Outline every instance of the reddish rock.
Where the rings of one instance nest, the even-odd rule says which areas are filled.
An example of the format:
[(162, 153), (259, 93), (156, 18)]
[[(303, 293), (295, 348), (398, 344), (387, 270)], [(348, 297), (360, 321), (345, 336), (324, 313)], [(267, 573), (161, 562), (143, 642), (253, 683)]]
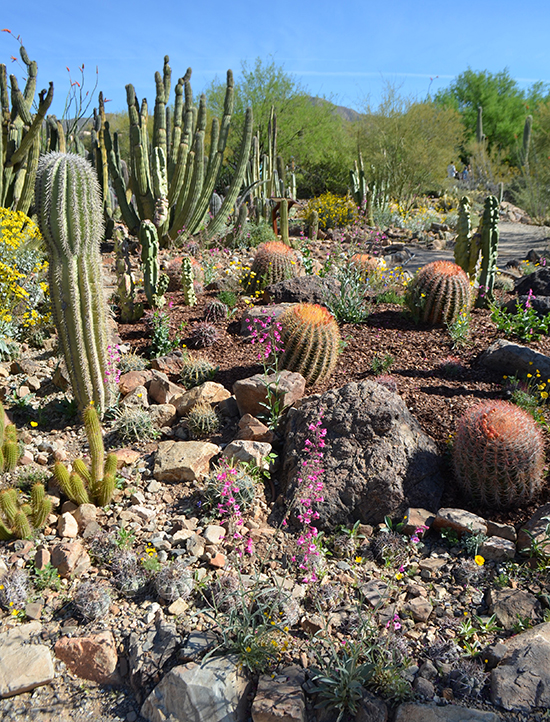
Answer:
[(87, 552), (79, 541), (59, 543), (53, 547), (51, 555), (51, 563), (58, 571), (61, 577), (66, 578), (79, 576), (91, 566), (90, 559)]
[(35, 568), (38, 570), (42, 570), (50, 563), (51, 557), (50, 552), (46, 548), (40, 547), (42, 548), (37, 549), (34, 559)]
[(186, 362), (183, 356), (178, 356), (170, 354), (165, 356), (159, 357), (151, 361), (151, 368), (162, 372), (170, 376), (180, 376), (182, 370)]
[(184, 388), (169, 381), (167, 375), (158, 371), (154, 371), (153, 376), (148, 387), (149, 395), (157, 404), (163, 404), (174, 403), (174, 400), (179, 397), (185, 392)]
[(296, 401), (304, 396), (306, 383), (305, 379), (297, 373), (284, 370), (278, 373), (269, 375), (257, 374), (249, 378), (236, 381), (233, 386), (233, 390), (239, 410), (242, 415), (249, 414), (256, 416), (265, 413), (267, 400), (267, 385), (269, 385), (272, 393), (278, 400), (281, 407), (287, 407), (293, 405)]
[(117, 469), (121, 469), (125, 466), (131, 466), (139, 460), (141, 456), (141, 453), (135, 450), (128, 448), (123, 448), (114, 452), (117, 457)]
[(152, 372), (149, 370), (142, 370), (140, 371), (131, 371), (121, 376), (119, 380), (119, 391), (122, 397), (125, 396), (139, 386), (145, 386), (146, 383), (152, 379)]
[(70, 512), (62, 513), (58, 520), (57, 530), (60, 537), (72, 538), (76, 538), (78, 534), (78, 524), (74, 516)]
[(113, 683), (117, 681), (117, 676), (115, 672), (118, 659), (115, 640), (110, 630), (85, 637), (76, 638), (62, 637), (55, 645), (54, 651), (57, 657), (64, 662), (71, 671), (80, 678), (102, 683)]
[(273, 432), (269, 430), (267, 426), (250, 414), (246, 413), (239, 421), (239, 431), (236, 437), (237, 440), (247, 440), (270, 443), (271, 444), (273, 440)]
[(225, 556), (221, 553), (217, 553), (210, 561), (210, 565), (215, 568), (222, 568), (225, 566), (226, 560)]

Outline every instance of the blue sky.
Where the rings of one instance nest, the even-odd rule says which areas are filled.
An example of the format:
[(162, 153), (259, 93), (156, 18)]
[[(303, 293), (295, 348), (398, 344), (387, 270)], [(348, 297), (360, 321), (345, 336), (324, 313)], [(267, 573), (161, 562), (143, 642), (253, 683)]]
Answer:
[[(459, 74), (468, 68), (498, 72), (506, 67), (522, 88), (538, 80), (550, 83), (550, 51), (547, 44), (550, 21), (550, 0), (533, 0), (529, 3), (506, 0), (465, 0), (450, 2), (426, 0), (371, 0), (340, 2), (279, 0), (275, 3), (210, 0), (206, 2), (99, 0), (89, 3), (26, 0), (23, 4), (3, 2), (0, 26), (20, 36), (31, 58), (39, 62), (38, 88), (45, 88), (52, 79), (56, 93), (51, 111), (61, 116), (69, 87), (69, 66), (73, 80), (80, 80), (79, 66), (84, 62), (86, 87), (93, 89), (96, 65), (99, 73), (99, 88), (110, 101), (107, 110), (125, 111), (125, 84), (133, 83), (139, 98), (146, 97), (151, 105), (154, 101), (154, 71), (161, 70), (165, 53), (169, 55), (174, 79), (183, 75), (188, 66), (193, 67), (192, 86), (196, 95), (216, 77), (222, 80), (230, 67), (238, 78), (242, 61), (273, 60), (311, 93), (360, 111), (367, 102), (376, 107), (387, 83), (394, 84), (402, 95), (424, 98), (431, 86), (432, 93), (447, 86)], [(12, 35), (4, 32), (0, 34), (0, 60), (21, 79), (22, 71), (9, 58), (18, 55), (19, 46)]]

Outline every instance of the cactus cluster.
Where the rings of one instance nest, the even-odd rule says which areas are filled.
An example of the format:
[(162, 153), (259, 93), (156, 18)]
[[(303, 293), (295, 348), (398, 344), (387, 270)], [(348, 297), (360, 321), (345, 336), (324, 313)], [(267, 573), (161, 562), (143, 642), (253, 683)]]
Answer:
[(102, 204), (99, 187), (94, 170), (86, 160), (75, 154), (51, 153), (41, 157), (38, 165), (35, 193), (36, 210), (40, 229), (47, 245), (49, 260), (49, 284), (54, 322), (58, 332), (59, 341), (66, 363), (75, 399), (81, 411), (93, 402), (102, 412), (110, 405), (112, 391), (108, 373), (109, 369), (108, 347), (110, 343), (109, 318), (102, 280), (102, 264), (99, 247), (103, 234)]
[(406, 303), (416, 322), (423, 322), (432, 325), (453, 323), (462, 311), (469, 308), (471, 289), (468, 277), (461, 267), (450, 261), (435, 261), (421, 268), (409, 285), (405, 298)]
[(457, 480), (463, 492), (471, 502), (483, 507), (505, 509), (529, 502), (541, 486), (544, 461), (544, 446), (541, 433), (532, 417), (524, 410), (509, 402), (503, 401), (484, 401), (467, 410), (458, 423), (453, 446), (453, 464)]
[(298, 268), (295, 255), (291, 247), (280, 241), (262, 243), (257, 250), (250, 270), (242, 281), (247, 293), (253, 293), (271, 284), (297, 276)]
[(187, 358), (182, 368), (180, 376), (180, 381), (186, 389), (193, 388), (213, 379), (219, 368), (206, 359), (202, 358)]
[(279, 320), (281, 327), (281, 344), (284, 350), (280, 362), (282, 368), (299, 373), (305, 378), (308, 384), (314, 384), (322, 381), (332, 373), (336, 365), (340, 348), (341, 337), (336, 320), (325, 307), (315, 304), (308, 304), (304, 303), (291, 307), (280, 316)]
[(64, 494), (76, 504), (93, 503), (100, 507), (107, 506), (110, 502), (115, 486), (115, 479), (117, 464), (117, 455), (112, 453), (105, 456), (102, 431), (98, 415), (94, 406), (90, 405), (85, 410), (83, 415), (86, 433), (90, 449), (91, 463), (90, 467), (81, 459), (77, 459), (73, 464), (73, 469), (70, 473), (62, 462), (56, 462), (53, 470), (54, 476)]
[(91, 621), (103, 618), (108, 614), (111, 603), (111, 595), (108, 588), (102, 585), (98, 585), (97, 582), (83, 582), (77, 589), (74, 599), (75, 606), (85, 619)]
[[(228, 70), (223, 119), (213, 118), (210, 133), (210, 152), (205, 152), (207, 113), (205, 95), (201, 96), (198, 108), (194, 107), (190, 81), (191, 68), (176, 82), (174, 103), (170, 104), (171, 72), (168, 55), (164, 57), (163, 73), (155, 73), (156, 92), (152, 143), (149, 137), (148, 122), (149, 115), (147, 101), (138, 102), (134, 87), (130, 84), (126, 86), (130, 131), (130, 150), (129, 187), (135, 198), (135, 206), (129, 203), (117, 135), (111, 138), (109, 127), (105, 122), (105, 144), (110, 172), (123, 218), (131, 233), (136, 234), (142, 221), (150, 220), (156, 228), (159, 241), (166, 243), (193, 235), (198, 232), (208, 214), (210, 201), (221, 169), (233, 110), (234, 85), (232, 72)], [(209, 221), (204, 230), (205, 238), (210, 238), (224, 228), (242, 185), (249, 154), (252, 135), (252, 112), (249, 108), (246, 113), (242, 141), (232, 182), (218, 213)]]
[(6, 418), (3, 405), (0, 402), (0, 472), (10, 472), (14, 470), (20, 457), (20, 451), (17, 439), (17, 430), (15, 424), (5, 424)]
[(195, 438), (200, 438), (212, 435), (218, 431), (220, 424), (218, 416), (216, 412), (208, 402), (199, 402), (192, 407), (187, 416), (186, 423), (188, 429)]
[(50, 82), (48, 91), (43, 90), (39, 92), (39, 100), (36, 114), (32, 116), (32, 112), (37, 81), (37, 63), (30, 60), (24, 46), (20, 45), (20, 57), (26, 67), (27, 78), (24, 90), (20, 90), (16, 76), (12, 74), (9, 78), (11, 93), (12, 108), (9, 107), (8, 76), (6, 66), (0, 63), (0, 94), (2, 114), (0, 133), (0, 206), (28, 213), (32, 201), (34, 184), (40, 152), (40, 133), (47, 111), (53, 100), (53, 83)]
[(17, 490), (13, 488), (6, 489), (0, 492), (0, 540), (8, 540), (14, 538), (27, 539), (31, 537), (33, 529), (40, 529), (45, 525), (52, 508), (51, 500), (46, 497), (44, 486), (39, 483), (32, 486), (29, 503), (23, 503)]

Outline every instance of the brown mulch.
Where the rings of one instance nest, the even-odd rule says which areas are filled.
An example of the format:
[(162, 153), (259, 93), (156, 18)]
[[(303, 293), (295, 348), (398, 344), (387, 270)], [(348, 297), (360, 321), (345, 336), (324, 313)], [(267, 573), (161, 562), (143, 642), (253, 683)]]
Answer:
[[(377, 377), (372, 367), (375, 360), (382, 361), (390, 355), (393, 360), (387, 372), (397, 384), (397, 390), (426, 433), (436, 441), (441, 452), (448, 456), (448, 442), (463, 411), (480, 400), (506, 398), (505, 382), (500, 375), (483, 367), (478, 360), (481, 354), (500, 334), (491, 320), (489, 311), (474, 309), (471, 316), (470, 338), (466, 345), (455, 348), (446, 329), (416, 326), (400, 306), (388, 304), (375, 305), (367, 323), (359, 325), (345, 324), (341, 326), (341, 334), (345, 344), (334, 373), (329, 380), (310, 389), (307, 393), (321, 393), (330, 388), (341, 387), (347, 383)], [(257, 348), (239, 334), (240, 318), (246, 307), (240, 298), (238, 310), (230, 320), (215, 323), (221, 337), (214, 345), (198, 352), (220, 367), (214, 380), (232, 391), (233, 382), (263, 371), (257, 357)], [(197, 306), (191, 307), (183, 306), (182, 293), (167, 293), (167, 309), (173, 336), (184, 323), (180, 335), (185, 344), (189, 345), (189, 334), (194, 322), (202, 321), (205, 304), (217, 295), (213, 290), (198, 295)], [(121, 339), (146, 358), (150, 332), (144, 319), (133, 325), (118, 325)], [(492, 519), (521, 525), (542, 503), (550, 502), (550, 487), (547, 483), (545, 490), (527, 507), (504, 513), (491, 512)], [(449, 465), (448, 485), (441, 506), (457, 506), (478, 513), (479, 509), (470, 507), (453, 488), (452, 470)], [(550, 356), (550, 338), (544, 337), (528, 346)], [(456, 375), (449, 374), (442, 365), (451, 357), (456, 363)]]

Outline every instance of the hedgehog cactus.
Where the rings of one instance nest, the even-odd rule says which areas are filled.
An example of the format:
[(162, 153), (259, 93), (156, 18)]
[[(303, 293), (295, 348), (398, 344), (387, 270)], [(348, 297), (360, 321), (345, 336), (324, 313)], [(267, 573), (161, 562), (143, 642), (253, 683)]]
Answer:
[(30, 503), (22, 504), (16, 489), (11, 488), (0, 492), (0, 540), (8, 540), (14, 538), (25, 539), (31, 537), (33, 528), (38, 529), (44, 526), (52, 509), (52, 501), (46, 497), (44, 486), (38, 483), (32, 486)]
[(253, 261), (251, 269), (246, 279), (246, 291), (252, 293), (276, 282), (295, 277), (298, 271), (295, 254), (289, 246), (280, 241), (270, 241), (259, 246)]
[(41, 157), (38, 167), (35, 192), (36, 211), (41, 232), (47, 244), (49, 259), (49, 283), (53, 315), (75, 398), (79, 407), (83, 409), (92, 402), (103, 411), (111, 402), (111, 389), (108, 380), (109, 361), (107, 350), (110, 339), (108, 324), (109, 318), (101, 276), (102, 266), (99, 245), (103, 235), (103, 211), (98, 181), (92, 166), (77, 154), (51, 153)]
[(443, 323), (450, 324), (454, 322), (462, 311), (469, 308), (470, 302), (470, 285), (468, 277), (461, 267), (451, 261), (434, 261), (420, 269), (407, 289), (406, 302), (416, 322), (420, 321), (432, 325)]
[(330, 376), (336, 365), (338, 357), (340, 344), (340, 332), (336, 321), (330, 312), (322, 306), (315, 304), (308, 304), (304, 303), (291, 307), (280, 316), (279, 321), (281, 325), (281, 343), (284, 350), (281, 359), (281, 368), (300, 373), (309, 385), (321, 381)]
[(505, 509), (529, 502), (541, 486), (544, 461), (544, 446), (541, 433), (532, 417), (524, 410), (507, 401), (484, 401), (469, 409), (459, 421), (453, 447), (453, 465), (458, 482), (464, 493), (475, 503), (484, 507)]
[(484, 211), (480, 227), (481, 269), (479, 279), (479, 290), (475, 305), (479, 308), (488, 308), (494, 300), (494, 286), (497, 268), (496, 264), (498, 253), (499, 231), (498, 227), (499, 215), (499, 202), (495, 196), (488, 196), (485, 201)]

